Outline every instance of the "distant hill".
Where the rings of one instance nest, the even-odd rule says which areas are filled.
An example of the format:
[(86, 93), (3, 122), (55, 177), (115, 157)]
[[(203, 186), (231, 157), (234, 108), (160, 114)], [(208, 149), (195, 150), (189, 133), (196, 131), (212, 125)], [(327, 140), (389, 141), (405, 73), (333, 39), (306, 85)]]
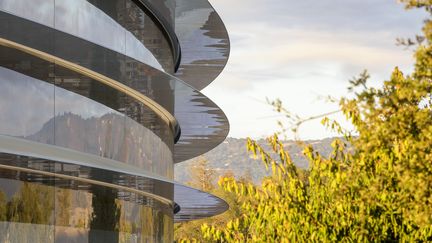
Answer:
[[(230, 170), (238, 177), (245, 176), (247, 173), (252, 179), (256, 183), (260, 182), (261, 178), (267, 175), (265, 168), (261, 161), (253, 159), (251, 153), (246, 151), (246, 139), (227, 138), (224, 142), (214, 149), (204, 155), (205, 158), (209, 160), (209, 165), (217, 171), (219, 176)], [(177, 164), (175, 167), (175, 180), (182, 183), (190, 182), (189, 168), (197, 162), (197, 158)], [(301, 168), (307, 168), (308, 164), (307, 160), (302, 153), (302, 150), (292, 141), (285, 141), (284, 143), (288, 149), (293, 160), (296, 165)], [(329, 155), (332, 152), (331, 143), (335, 138), (328, 138), (320, 140), (310, 140), (305, 142), (310, 144), (320, 153), (325, 156)], [(268, 151), (270, 151), (265, 140), (264, 139), (257, 141)]]

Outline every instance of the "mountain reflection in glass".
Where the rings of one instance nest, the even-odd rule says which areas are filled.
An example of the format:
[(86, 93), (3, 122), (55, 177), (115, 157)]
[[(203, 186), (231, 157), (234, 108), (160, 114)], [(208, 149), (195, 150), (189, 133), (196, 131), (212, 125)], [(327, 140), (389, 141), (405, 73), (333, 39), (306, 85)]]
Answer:
[[(170, 178), (174, 175), (171, 154), (173, 143), (166, 124), (155, 114), (137, 102), (128, 98), (123, 94), (111, 88), (102, 85), (91, 79), (45, 61), (1, 46), (0, 50), (7, 58), (0, 62), (0, 79), (2, 86), (0, 93), (0, 111), (9, 116), (0, 116), (0, 134), (23, 138), (42, 143), (51, 144), (124, 162)], [(132, 116), (132, 118), (122, 112), (134, 109), (138, 104), (141, 110), (140, 117)], [(21, 99), (12, 99), (17, 96)]]

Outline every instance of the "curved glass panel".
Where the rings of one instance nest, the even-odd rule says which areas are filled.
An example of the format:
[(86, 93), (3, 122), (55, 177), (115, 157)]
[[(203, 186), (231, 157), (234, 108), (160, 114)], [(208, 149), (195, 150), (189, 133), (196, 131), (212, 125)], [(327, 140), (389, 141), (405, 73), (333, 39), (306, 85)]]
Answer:
[[(181, 185), (141, 170), (113, 161), (90, 155), (80, 156), (79, 152), (69, 151), (51, 145), (35, 144), (34, 142), (2, 136), (0, 136), (0, 152), (7, 152), (5, 153), (0, 153), (0, 168), (11, 165), (14, 170), (29, 169), (40, 171), (49, 171), (55, 173), (60, 179), (63, 176), (73, 176), (76, 180), (89, 179), (111, 184), (114, 187), (121, 186), (142, 192), (148, 192), (153, 196), (146, 196), (152, 198), (153, 202), (161, 202), (174, 199), (176, 203), (180, 206), (180, 210), (175, 216), (175, 221), (184, 221), (212, 216), (223, 212), (229, 207), (224, 201), (217, 197), (201, 191), (185, 186)], [(119, 199), (128, 194), (118, 194)], [(173, 210), (173, 206), (170, 206), (168, 210)], [(163, 200), (157, 198), (157, 197), (166, 198)], [(42, 155), (39, 151), (45, 151)]]
[[(172, 212), (165, 212), (160, 206), (141, 196), (133, 195), (103, 187), (81, 183), (71, 180), (59, 180), (53, 177), (49, 177), (28, 173), (19, 173), (19, 179), (16, 179), (18, 174), (14, 171), (0, 170), (0, 242), (7, 242), (93, 242), (172, 242)], [(117, 198), (119, 194), (123, 195), (121, 199)]]
[(125, 138), (122, 146), (124, 154), (122, 160), (129, 164), (134, 165), (140, 168), (149, 168), (147, 170), (156, 174), (163, 175), (168, 178), (172, 179), (174, 176), (173, 158), (172, 151), (168, 149), (167, 145), (163, 143), (161, 139), (154, 139), (154, 136), (151, 131), (127, 117), (125, 123)]
[[(0, 20), (2, 15), (6, 23), (13, 22), (14, 26), (4, 25), (5, 29), (0, 28), (0, 35), (15, 41), (56, 55), (119, 81), (151, 98), (177, 117), (183, 134), (177, 145), (175, 162), (179, 162), (199, 155), (210, 150), (223, 141), (228, 133), (229, 125), (226, 117), (220, 109), (206, 97), (181, 81), (171, 76), (150, 67), (133, 59), (80, 39), (11, 15), (0, 13)], [(141, 109), (126, 109), (127, 115), (137, 121), (143, 121), (144, 112), (136, 112)], [(50, 36), (55, 36), (55, 52), (46, 47), (43, 37), (40, 33)], [(27, 31), (14, 32), (13, 29), (29, 30)], [(32, 38), (27, 38), (26, 33), (31, 33)], [(62, 48), (66, 45), (70, 48)]]
[[(61, 72), (57, 70), (56, 75), (55, 101), (56, 119), (56, 145), (75, 149), (81, 151), (124, 162), (169, 178), (173, 177), (173, 161), (172, 157), (173, 137), (171, 130), (155, 113), (143, 105), (120, 93), (94, 81), (82, 77), (78, 77), (70, 72)], [(134, 116), (133, 109), (141, 116)], [(59, 83), (60, 82), (69, 82), (69, 84)], [(107, 105), (116, 109), (109, 109)], [(102, 103), (94, 102), (95, 100)]]
[[(156, 23), (157, 19), (153, 19), (149, 14), (135, 4), (133, 0), (117, 0), (113, 1), (99, 0), (87, 0), (92, 4), (109, 16), (125, 29), (131, 35), (140, 42), (127, 41), (125, 47), (125, 52), (120, 52), (126, 55), (142, 62), (142, 60), (137, 57), (136, 51), (139, 47), (136, 45), (143, 43), (146, 47), (158, 61), (165, 71), (169, 73), (173, 73), (174, 67), (173, 53), (165, 32), (161, 29), (160, 25)], [(169, 1), (157, 1), (159, 5), (164, 6), (165, 12), (168, 13), (168, 4), (173, 5), (172, 0), (167, 3), (163, 3)]]
[[(77, 181), (114, 188), (129, 193), (136, 193), (150, 198), (154, 201), (164, 205), (172, 211), (173, 192), (174, 184), (165, 177), (119, 162), (100, 157), (50, 145), (38, 144), (21, 139), (0, 137), (0, 143), (10, 142), (9, 144), (0, 148), (0, 168), (29, 173), (37, 173), (47, 176), (56, 176), (61, 179), (70, 179), (70, 177)], [(126, 194), (119, 194), (120, 200)], [(33, 148), (27, 149), (30, 144)], [(34, 151), (36, 147), (39, 151)]]
[[(5, 63), (3, 58), (8, 57), (8, 55), (2, 55), (0, 62), (6, 65), (0, 65), (0, 111), (2, 115), (0, 117), (0, 134), (23, 138), (34, 141), (50, 144), (54, 144), (54, 126), (47, 126), (48, 122), (54, 120), (54, 87), (50, 81), (52, 72), (52, 68), (47, 67), (39, 69), (41, 63), (33, 60), (28, 60), (22, 63), (21, 68), (34, 73), (36, 77), (46, 80), (46, 82), (35, 82), (32, 77), (22, 75), (3, 66), (7, 67), (13, 63), (9, 62)], [(41, 137), (36, 135), (39, 130), (46, 130), (47, 136)]]
[(141, 0), (139, 1), (144, 2), (151, 5), (154, 9), (157, 9), (158, 13), (163, 18), (167, 21), (170, 26), (174, 27), (175, 23), (175, 15), (176, 1), (174, 0)]
[[(173, 138), (168, 126), (147, 108), (140, 104), (140, 123), (124, 115), (121, 111), (131, 110), (137, 102), (110, 88), (88, 78), (42, 60), (9, 48), (0, 47), (0, 51), (4, 54), (5, 59), (0, 60), (0, 76), (1, 86), (0, 109), (3, 115), (0, 119), (0, 134), (23, 138), (43, 143), (51, 144), (124, 162), (169, 178), (173, 177), (173, 167), (172, 154)], [(54, 80), (55, 86), (48, 80)]]
[[(10, 177), (17, 174), (12, 171), (0, 170), (0, 177), (0, 241), (3, 242), (53, 242), (54, 236), (54, 226), (55, 220), (54, 216), (55, 212), (55, 187), (41, 186), (29, 183), (25, 183), (19, 180)], [(36, 175), (35, 180), (40, 179)]]
[(28, 1), (20, 0), (2, 0), (0, 3), (0, 10), (12, 13), (16, 15), (39, 23), (47, 26), (54, 27), (54, 12), (55, 6), (54, 4), (55, 0), (36, 0), (32, 1), (32, 5), (30, 8)]
[[(163, 51), (155, 52), (155, 45), (152, 43), (167, 43), (162, 33), (158, 33), (157, 27), (147, 15), (141, 11), (137, 13), (130, 13), (130, 10), (137, 11), (138, 7), (130, 2), (126, 5), (126, 0), (104, 1), (99, 3), (105, 9), (110, 9), (110, 16), (100, 9), (86, 0), (64, 0), (60, 1), (46, 0), (40, 0), (29, 9), (27, 0), (4, 0), (0, 2), (0, 10), (11, 13), (15, 15), (73, 35), (129, 56), (154, 67), (162, 70), (162, 67), (158, 60), (162, 60), (164, 68), (168, 71), (173, 70), (172, 55), (169, 60), (167, 55), (159, 55), (162, 53), (167, 54)], [(151, 51), (146, 47), (149, 43), (153, 51)], [(147, 38), (143, 36), (152, 36), (153, 39)], [(154, 56), (154, 53), (158, 54), (159, 58)], [(127, 30), (124, 26), (130, 27)], [(159, 42), (154, 41), (155, 37)], [(166, 46), (162, 45), (160, 49)]]

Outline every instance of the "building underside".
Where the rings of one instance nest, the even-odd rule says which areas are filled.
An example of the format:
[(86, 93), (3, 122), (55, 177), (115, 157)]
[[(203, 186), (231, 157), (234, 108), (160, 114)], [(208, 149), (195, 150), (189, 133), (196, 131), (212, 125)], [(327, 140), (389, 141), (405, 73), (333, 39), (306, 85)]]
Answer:
[(224, 140), (228, 134), (229, 124), (223, 110), (199, 91), (215, 79), (225, 66), (229, 53), (229, 41), (227, 32), (219, 16), (206, 0), (0, 0), (0, 242), (173, 242), (173, 223), (209, 217), (224, 212), (228, 206), (222, 199), (207, 193), (173, 182), (174, 164), (196, 157), (212, 149)]

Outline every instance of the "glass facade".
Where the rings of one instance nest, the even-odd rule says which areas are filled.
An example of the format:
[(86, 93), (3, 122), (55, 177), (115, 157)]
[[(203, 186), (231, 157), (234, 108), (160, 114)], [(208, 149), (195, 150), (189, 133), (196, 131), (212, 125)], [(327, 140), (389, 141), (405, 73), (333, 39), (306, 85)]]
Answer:
[[(169, 178), (173, 177), (173, 163), (172, 159), (173, 135), (167, 125), (153, 112), (148, 108), (129, 98), (124, 94), (89, 78), (41, 59), (16, 50), (5, 47), (0, 47), (0, 51), (4, 57), (0, 62), (0, 78), (2, 86), (0, 98), (4, 114), (10, 114), (1, 118), (0, 134), (18, 137), (42, 143), (51, 144), (128, 163)], [(125, 112), (135, 109), (138, 104), (140, 117), (124, 115)]]
[(157, 68), (172, 72), (173, 70), (172, 55), (170, 51), (169, 45), (163, 34), (149, 16), (147, 15), (132, 2), (129, 0), (92, 1), (82, 0), (64, 0), (60, 1), (48, 0), (38, 0), (30, 12), (28, 5), (28, 0), (3, 0), (0, 4), (0, 8), (4, 11), (20, 17), (92, 42), (128, 56)]
[(0, 189), (0, 242), (108, 242), (172, 242), (172, 228), (173, 222), (172, 211), (164, 210), (164, 207), (145, 197), (132, 194), (109, 188), (84, 183), (80, 183), (78, 190), (75, 181), (61, 180), (57, 178), (40, 176), (29, 173), (21, 173), (19, 181), (15, 179), (17, 172), (1, 170)]
[[(0, 126), (0, 242), (173, 242), (173, 223), (215, 215), (227, 209), (226, 202), (214, 196), (173, 182), (174, 164), (204, 153), (223, 141), (228, 132), (229, 125), (224, 113), (209, 99), (203, 95), (192, 79), (183, 81), (179, 77), (186, 73), (180, 53), (186, 57), (195, 55), (192, 49), (180, 50), (182, 42), (179, 38), (192, 29), (176, 27), (179, 17), (187, 17), (183, 0), (1, 0), (0, 5)], [(206, 83), (211, 82), (215, 75), (204, 76), (205, 69), (194, 69), (189, 73), (204, 72), (198, 76)], [(205, 53), (201, 50), (195, 60), (205, 66), (213, 64), (200, 57), (205, 54), (211, 59), (212, 52)], [(203, 3), (210, 5), (204, 0), (195, 3), (198, 12)], [(199, 27), (193, 20), (190, 26)]]

